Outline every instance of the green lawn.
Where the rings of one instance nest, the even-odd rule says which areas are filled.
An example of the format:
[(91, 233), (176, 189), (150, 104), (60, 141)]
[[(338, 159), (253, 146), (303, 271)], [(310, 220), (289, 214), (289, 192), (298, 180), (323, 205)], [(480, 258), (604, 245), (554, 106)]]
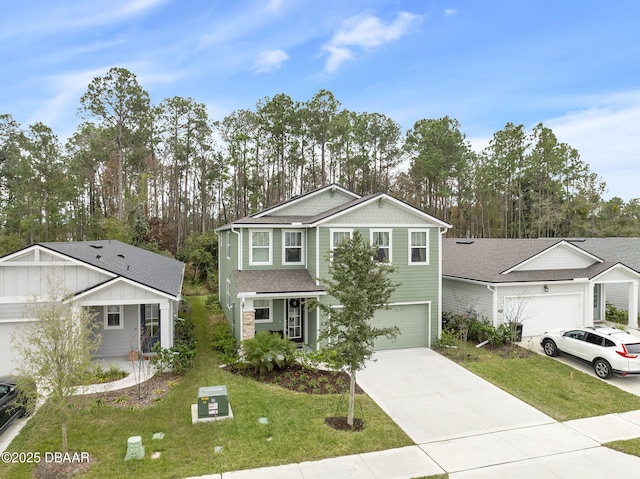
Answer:
[(517, 354), (498, 354), (488, 349), (479, 349), (472, 346), (465, 348), (438, 350), (474, 373), (524, 401), (557, 420), (562, 421), (629, 411), (640, 409), (640, 397), (624, 391), (598, 379), (552, 359), (535, 353), (519, 358)]
[[(324, 417), (336, 415), (336, 408), (341, 399), (339, 395), (311, 395), (289, 391), (230, 374), (220, 369), (207, 339), (213, 319), (204, 306), (204, 298), (191, 298), (192, 312), (197, 325), (198, 353), (195, 368), (159, 402), (150, 408), (136, 410), (120, 409), (105, 405), (91, 405), (76, 409), (69, 425), (69, 446), (71, 450), (91, 453), (98, 461), (83, 478), (170, 478), (209, 474), (235, 470), (321, 459), (336, 456), (407, 446), (413, 443), (395, 423), (366, 395), (358, 396), (357, 411), (363, 410), (366, 426), (363, 432), (356, 433), (335, 431), (324, 424)], [(9, 451), (51, 452), (60, 450), (60, 430), (58, 422), (41, 411), (28, 424), (10, 446)], [(196, 402), (198, 386), (226, 385), (235, 419), (195, 425), (191, 424), (190, 405)], [(146, 457), (140, 461), (124, 461), (128, 436), (142, 436)], [(0, 465), (0, 477), (29, 478), (33, 465)], [(164, 431), (164, 440), (152, 440), (152, 434)], [(151, 460), (151, 454), (154, 450), (162, 453), (159, 459)], [(266, 426), (258, 422), (259, 417), (267, 417), (269, 422)], [(222, 452), (214, 453), (215, 446), (223, 446)]]

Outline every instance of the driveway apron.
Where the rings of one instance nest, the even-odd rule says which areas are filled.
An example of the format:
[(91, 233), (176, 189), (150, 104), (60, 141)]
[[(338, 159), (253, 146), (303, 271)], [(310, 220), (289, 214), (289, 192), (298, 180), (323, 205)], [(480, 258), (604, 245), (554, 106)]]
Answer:
[[(428, 348), (377, 351), (374, 357), (358, 375), (358, 383), (437, 465), (449, 473), (451, 479), (480, 478), (504, 479), (517, 477), (546, 478), (595, 478), (616, 477), (611, 473), (640, 469), (640, 458), (619, 453), (603, 447), (597, 438), (579, 429), (582, 424), (560, 423)], [(577, 460), (586, 467), (570, 468)], [(613, 459), (622, 469), (611, 464)]]

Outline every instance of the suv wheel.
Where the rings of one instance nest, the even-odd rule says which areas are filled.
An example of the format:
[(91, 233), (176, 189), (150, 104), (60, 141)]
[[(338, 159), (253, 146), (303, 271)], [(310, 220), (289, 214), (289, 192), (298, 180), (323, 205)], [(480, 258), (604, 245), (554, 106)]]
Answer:
[(543, 349), (546, 355), (552, 357), (554, 357), (558, 355), (558, 350), (556, 345), (554, 341), (550, 339), (546, 339), (543, 343)]
[(609, 362), (603, 359), (598, 359), (594, 361), (593, 366), (595, 372), (598, 377), (602, 379), (609, 379), (612, 375), (611, 366)]

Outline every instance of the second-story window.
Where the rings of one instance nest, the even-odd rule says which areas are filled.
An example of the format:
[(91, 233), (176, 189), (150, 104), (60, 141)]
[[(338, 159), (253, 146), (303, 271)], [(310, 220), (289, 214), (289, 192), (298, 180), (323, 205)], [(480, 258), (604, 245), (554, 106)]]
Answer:
[(351, 239), (352, 229), (331, 229), (330, 233), (331, 235), (331, 242), (330, 247), (332, 252), (332, 258), (335, 259), (336, 257), (335, 249), (342, 241)]
[(409, 230), (409, 264), (429, 264), (428, 251), (428, 230)]
[(303, 264), (303, 235), (301, 231), (283, 231), (283, 264)]
[(226, 233), (226, 255), (227, 259), (230, 259), (231, 255), (231, 233), (232, 232), (228, 231)]
[(371, 244), (377, 246), (377, 252), (374, 259), (379, 262), (385, 262), (389, 263), (392, 261), (391, 256), (391, 230), (371, 230), (370, 234), (371, 238), (370, 240)]
[(271, 238), (272, 232), (269, 230), (254, 230), (250, 232), (250, 265), (270, 265), (272, 262)]

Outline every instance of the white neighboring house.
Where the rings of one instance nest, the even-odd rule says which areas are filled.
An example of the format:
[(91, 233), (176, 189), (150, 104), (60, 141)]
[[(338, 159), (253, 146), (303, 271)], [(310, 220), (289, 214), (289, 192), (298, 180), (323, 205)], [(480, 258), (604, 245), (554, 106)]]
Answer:
[(507, 321), (509, 313), (521, 307), (521, 313), (516, 320), (522, 321), (524, 337), (542, 335), (547, 329), (589, 326), (605, 319), (605, 303), (609, 302), (629, 313), (629, 327), (638, 328), (638, 287), (640, 279), (640, 238), (557, 239), (544, 238), (540, 239), (443, 239), (443, 311), (489, 319), (494, 326)]
[(63, 288), (71, 293), (73, 303), (93, 309), (102, 340), (95, 357), (127, 357), (130, 351), (149, 352), (152, 345), (159, 341), (163, 349), (173, 346), (174, 323), (178, 314), (184, 270), (184, 263), (113, 239), (82, 242), (58, 242), (38, 243), (0, 258), (0, 376), (13, 373), (21, 360), (11, 348), (11, 338), (17, 327), (35, 319), (27, 317), (29, 307), (36, 298), (46, 296), (48, 277), (55, 277), (62, 281)]

